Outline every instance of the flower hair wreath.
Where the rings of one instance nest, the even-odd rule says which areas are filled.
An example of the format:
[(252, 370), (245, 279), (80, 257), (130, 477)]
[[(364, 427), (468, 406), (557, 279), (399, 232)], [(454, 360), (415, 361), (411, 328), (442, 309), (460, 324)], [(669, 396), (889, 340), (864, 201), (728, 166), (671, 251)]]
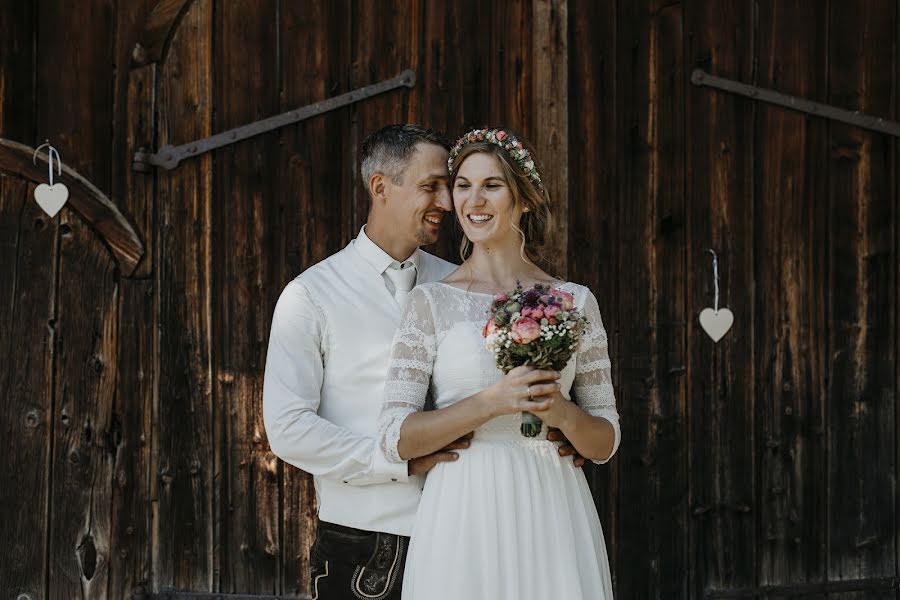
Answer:
[(459, 138), (451, 150), (448, 160), (448, 170), (452, 172), (454, 162), (464, 146), (468, 143), (487, 142), (497, 145), (504, 149), (507, 153), (519, 166), (525, 174), (539, 190), (543, 190), (543, 184), (534, 162), (529, 152), (517, 138), (502, 129), (490, 129), (484, 128), (473, 130)]

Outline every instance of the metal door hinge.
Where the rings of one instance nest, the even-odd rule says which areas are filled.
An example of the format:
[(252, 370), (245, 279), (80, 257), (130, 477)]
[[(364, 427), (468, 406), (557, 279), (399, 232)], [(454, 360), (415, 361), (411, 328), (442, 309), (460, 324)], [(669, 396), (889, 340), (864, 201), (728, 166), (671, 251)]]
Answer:
[(809, 114), (843, 122), (852, 125), (890, 135), (900, 137), (900, 123), (877, 117), (824, 104), (766, 89), (711, 75), (700, 69), (695, 69), (692, 73), (691, 82), (698, 86), (707, 86), (750, 98), (756, 100), (760, 100)]
[(394, 78), (361, 88), (278, 115), (232, 129), (189, 143), (174, 147), (168, 144), (154, 154), (141, 151), (136, 152), (133, 159), (133, 170), (146, 172), (150, 170), (150, 165), (169, 170), (176, 168), (182, 160), (199, 155), (224, 146), (271, 131), (400, 87), (412, 88), (417, 80), (414, 70), (407, 69)]

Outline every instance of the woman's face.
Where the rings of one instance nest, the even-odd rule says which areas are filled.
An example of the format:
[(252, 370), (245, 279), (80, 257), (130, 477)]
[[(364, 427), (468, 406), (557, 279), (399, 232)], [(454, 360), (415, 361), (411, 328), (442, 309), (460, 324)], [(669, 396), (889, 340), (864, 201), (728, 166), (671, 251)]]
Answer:
[(515, 203), (512, 192), (504, 177), (498, 157), (492, 154), (479, 152), (469, 155), (459, 167), (452, 192), (453, 202), (457, 217), (467, 238), (474, 244), (489, 242), (493, 244), (505, 243), (508, 238), (519, 244), (520, 237), (510, 223), (520, 223), (522, 211)]

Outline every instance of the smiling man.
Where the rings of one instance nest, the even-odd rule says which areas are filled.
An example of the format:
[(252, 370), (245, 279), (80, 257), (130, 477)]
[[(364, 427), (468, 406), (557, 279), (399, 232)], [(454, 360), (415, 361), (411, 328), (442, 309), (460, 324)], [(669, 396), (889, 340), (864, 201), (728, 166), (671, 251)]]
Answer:
[(467, 447), (468, 440), (459, 440), (440, 452), (397, 465), (384, 458), (376, 443), (378, 418), (393, 336), (400, 322), (406, 297), (415, 284), (441, 280), (457, 267), (418, 248), (437, 241), (442, 220), (452, 214), (447, 165), (449, 143), (436, 132), (413, 125), (391, 125), (369, 135), (362, 147), (361, 175), (371, 200), (367, 224), (347, 247), (303, 272), (286, 286), (277, 303), (273, 318), (265, 371), (263, 414), (271, 450), (281, 459), (313, 475), (319, 508), (319, 525), (311, 556), (310, 592), (319, 600), (362, 598), (399, 598), (407, 545), (421, 492), (421, 477), (438, 462), (455, 460), (455, 450)]

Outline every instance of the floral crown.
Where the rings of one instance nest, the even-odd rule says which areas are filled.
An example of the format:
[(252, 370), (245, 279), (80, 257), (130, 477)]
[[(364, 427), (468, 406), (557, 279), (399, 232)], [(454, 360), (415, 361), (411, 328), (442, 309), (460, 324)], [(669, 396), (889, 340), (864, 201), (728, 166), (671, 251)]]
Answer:
[(455, 160), (465, 145), (469, 143), (482, 142), (492, 143), (504, 149), (507, 153), (519, 166), (527, 177), (533, 182), (538, 189), (543, 190), (543, 184), (531, 154), (515, 136), (502, 129), (491, 129), (483, 128), (472, 130), (459, 138), (451, 150), (448, 160), (448, 170), (452, 172)]

